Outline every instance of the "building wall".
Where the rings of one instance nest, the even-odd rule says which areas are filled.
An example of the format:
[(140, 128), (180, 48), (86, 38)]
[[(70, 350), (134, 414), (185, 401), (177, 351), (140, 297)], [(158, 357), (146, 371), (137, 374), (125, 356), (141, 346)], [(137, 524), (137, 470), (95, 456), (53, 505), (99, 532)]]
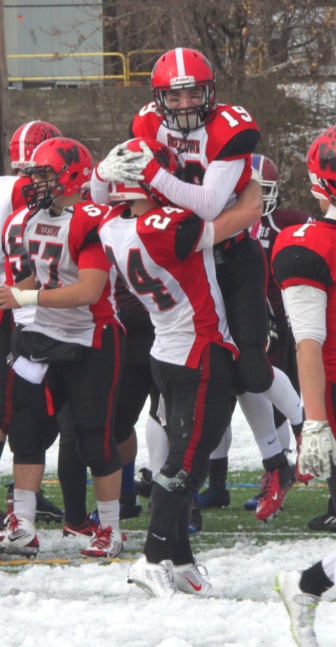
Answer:
[(89, 86), (70, 89), (59, 88), (47, 90), (37, 89), (9, 90), (9, 136), (23, 123), (37, 119), (41, 119), (52, 123), (60, 129), (65, 136), (77, 139), (87, 146), (93, 156), (95, 162), (105, 156), (114, 145), (129, 138), (128, 129), (132, 118), (144, 104), (152, 100), (152, 94), (149, 86), (135, 87), (111, 87)]

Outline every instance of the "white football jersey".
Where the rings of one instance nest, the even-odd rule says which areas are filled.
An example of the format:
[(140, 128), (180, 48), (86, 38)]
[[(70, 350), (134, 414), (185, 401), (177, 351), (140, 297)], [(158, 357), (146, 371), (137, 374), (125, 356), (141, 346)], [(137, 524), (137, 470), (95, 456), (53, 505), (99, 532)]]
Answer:
[(151, 352), (156, 359), (175, 364), (198, 368), (203, 349), (210, 343), (214, 342), (227, 347), (237, 356), (237, 351), (228, 329), (224, 304), (216, 279), (212, 245), (213, 237), (208, 235), (209, 228), (213, 228), (212, 223), (205, 223), (189, 211), (173, 207), (157, 207), (140, 217), (130, 219), (123, 217), (127, 204), (116, 206), (102, 221), (99, 232), (107, 256), (123, 277), (129, 288), (141, 301), (149, 312), (155, 328), (155, 339)]

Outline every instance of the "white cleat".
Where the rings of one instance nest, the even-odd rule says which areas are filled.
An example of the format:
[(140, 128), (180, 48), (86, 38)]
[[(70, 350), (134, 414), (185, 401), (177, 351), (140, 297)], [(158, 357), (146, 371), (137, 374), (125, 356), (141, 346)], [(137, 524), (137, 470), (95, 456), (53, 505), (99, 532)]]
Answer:
[[(206, 598), (217, 597), (221, 597), (219, 593), (214, 588), (210, 582), (205, 578), (208, 574), (206, 569), (203, 565), (199, 565), (190, 563), (185, 565), (177, 566), (173, 566), (173, 573), (175, 585), (178, 591)], [(201, 567), (204, 571), (204, 575), (200, 572)]]
[(314, 629), (315, 611), (320, 599), (319, 597), (302, 592), (299, 586), (301, 576), (301, 572), (293, 571), (292, 572), (280, 571), (276, 578), (276, 589), (280, 594), (285, 605), (291, 621), (291, 628), (293, 636), (299, 647), (319, 647)]
[(103, 529), (100, 525), (95, 531), (89, 545), (86, 549), (81, 550), (81, 554), (87, 557), (108, 558), (115, 558), (122, 552), (123, 548), (122, 538), (119, 532), (109, 527)]
[(7, 517), (5, 529), (0, 533), (0, 553), (24, 555), (28, 557), (35, 556), (39, 550), (39, 542), (34, 524), (25, 517), (18, 517), (13, 513)]
[(144, 590), (152, 596), (166, 598), (170, 597), (177, 592), (174, 582), (172, 570), (173, 566), (172, 562), (169, 560), (163, 560), (158, 564), (148, 563), (145, 555), (142, 555), (138, 560), (131, 565), (128, 576), (128, 583), (133, 583)]

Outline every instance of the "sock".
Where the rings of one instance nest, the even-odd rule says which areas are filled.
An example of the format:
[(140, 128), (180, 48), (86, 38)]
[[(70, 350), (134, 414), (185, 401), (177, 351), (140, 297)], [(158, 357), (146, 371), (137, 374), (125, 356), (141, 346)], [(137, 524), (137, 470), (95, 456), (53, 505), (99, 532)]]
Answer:
[(119, 516), (120, 508), (119, 499), (114, 501), (110, 501), (104, 502), (97, 501), (98, 512), (100, 521), (102, 528), (107, 528), (109, 525), (113, 529), (119, 532)]
[(291, 424), (296, 425), (302, 422), (303, 418), (303, 407), (300, 398), (291, 383), (288, 377), (284, 372), (273, 366), (274, 374), (274, 379), (271, 387), (264, 394), (276, 407), (289, 420)]
[(336, 550), (334, 550), (325, 557), (322, 561), (322, 568), (327, 578), (331, 583), (335, 584), (336, 579)]
[(290, 450), (291, 434), (288, 420), (285, 420), (280, 426), (276, 428), (276, 430), (281, 447), (284, 450)]
[(186, 500), (178, 521), (176, 531), (176, 535), (172, 544), (172, 560), (174, 565), (177, 566), (187, 564), (194, 563), (194, 560), (190, 542), (189, 526), (191, 517), (191, 513), (193, 502), (193, 494), (191, 494)]
[(19, 489), (14, 487), (14, 514), (18, 517), (23, 517), (35, 524), (36, 504), (36, 493), (32, 491), (23, 489)]
[(284, 452), (281, 451), (281, 452), (268, 459), (264, 459), (262, 462), (265, 469), (265, 471), (272, 472), (281, 467), (289, 466), (288, 465), (288, 461)]
[(222, 489), (226, 489), (226, 485), (228, 466), (228, 459), (226, 456), (225, 458), (215, 459), (210, 459), (210, 466), (209, 477), (210, 487)]
[[(175, 491), (169, 491), (154, 481), (152, 490), (151, 509), (151, 517), (144, 549), (148, 562), (157, 564), (164, 560), (172, 558), (172, 545), (176, 535), (177, 524), (181, 513), (184, 507), (186, 501), (186, 497)], [(193, 493), (191, 493), (191, 499), (193, 499)]]
[(135, 494), (134, 471), (135, 473), (135, 459), (133, 461), (127, 464), (122, 466), (122, 473), (121, 492), (121, 496), (124, 494)]
[(228, 456), (229, 450), (232, 443), (232, 427), (230, 423), (226, 429), (223, 435), (223, 437), (217, 448), (212, 452), (210, 456), (210, 460), (215, 459), (220, 459)]
[(308, 593), (319, 597), (330, 588), (333, 586), (333, 582), (329, 579), (323, 569), (322, 565), (322, 561), (315, 564), (310, 568), (303, 571), (299, 586), (304, 593)]
[(168, 453), (168, 441), (166, 433), (163, 427), (149, 415), (147, 419), (146, 428), (146, 442), (148, 447), (150, 468), (154, 477), (160, 470), (166, 460)]
[(271, 402), (262, 394), (246, 392), (242, 395), (238, 396), (238, 401), (245, 417), (253, 433), (256, 442), (261, 453), (262, 459), (268, 459), (282, 451), (282, 448), (279, 441), (274, 422), (273, 408)]
[(87, 513), (86, 508), (87, 470), (86, 466), (81, 459), (78, 452), (76, 442), (70, 440), (67, 442), (60, 441), (58, 461), (58, 475), (63, 496), (65, 515), (65, 521), (75, 526), (80, 526), (85, 522)]

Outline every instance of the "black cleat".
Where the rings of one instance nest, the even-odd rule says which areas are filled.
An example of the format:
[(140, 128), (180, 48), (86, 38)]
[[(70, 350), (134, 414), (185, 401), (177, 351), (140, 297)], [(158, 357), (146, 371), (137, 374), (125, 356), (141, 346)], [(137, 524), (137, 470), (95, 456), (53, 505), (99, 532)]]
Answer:
[(126, 519), (135, 518), (139, 516), (142, 510), (142, 506), (136, 494), (130, 493), (126, 494), (122, 494), (120, 498), (120, 520)]
[(201, 492), (198, 492), (195, 499), (200, 508), (227, 508), (230, 504), (230, 493), (227, 487), (219, 487), (211, 486)]
[(336, 532), (336, 516), (330, 515), (331, 514), (327, 514), (314, 518), (308, 522), (308, 526), (311, 530), (318, 531)]

